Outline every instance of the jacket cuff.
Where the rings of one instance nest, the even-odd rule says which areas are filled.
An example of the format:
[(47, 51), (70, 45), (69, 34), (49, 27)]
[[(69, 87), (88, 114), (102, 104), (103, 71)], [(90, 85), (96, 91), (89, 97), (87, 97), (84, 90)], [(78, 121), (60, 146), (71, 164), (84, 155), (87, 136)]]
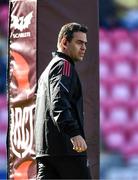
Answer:
[(69, 133), (68, 134), (70, 138), (75, 137), (73, 136), (81, 135), (80, 130), (75, 130)]

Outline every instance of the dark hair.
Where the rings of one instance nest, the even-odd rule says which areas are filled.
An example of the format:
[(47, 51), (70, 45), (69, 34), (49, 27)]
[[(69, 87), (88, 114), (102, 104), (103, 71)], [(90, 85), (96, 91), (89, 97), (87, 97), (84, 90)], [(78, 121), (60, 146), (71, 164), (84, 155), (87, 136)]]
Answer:
[(88, 29), (86, 26), (76, 23), (72, 22), (74, 23), (69, 23), (64, 25), (61, 29), (58, 36), (58, 44), (59, 44), (62, 38), (65, 37), (66, 37), (66, 39), (70, 42), (71, 41), (73, 37), (73, 33), (76, 32), (80, 32), (87, 33)]

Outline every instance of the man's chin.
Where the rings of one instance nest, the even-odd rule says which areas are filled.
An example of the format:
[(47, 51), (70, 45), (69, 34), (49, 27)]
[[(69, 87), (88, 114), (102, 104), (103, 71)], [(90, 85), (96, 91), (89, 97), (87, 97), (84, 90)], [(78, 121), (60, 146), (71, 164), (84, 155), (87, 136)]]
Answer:
[(80, 57), (75, 59), (76, 62), (81, 61), (83, 61), (83, 57)]
[(85, 58), (81, 57), (80, 56), (79, 61), (83, 61), (83, 59)]

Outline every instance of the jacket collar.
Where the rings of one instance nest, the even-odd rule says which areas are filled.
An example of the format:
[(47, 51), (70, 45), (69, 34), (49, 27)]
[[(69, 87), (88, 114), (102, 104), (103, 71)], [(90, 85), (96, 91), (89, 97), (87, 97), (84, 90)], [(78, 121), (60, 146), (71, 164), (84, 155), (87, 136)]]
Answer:
[(75, 64), (71, 58), (72, 57), (70, 57), (67, 55), (61, 52), (55, 51), (57, 52), (53, 52), (52, 54), (53, 56), (57, 56), (65, 59), (68, 60), (71, 64), (75, 65)]

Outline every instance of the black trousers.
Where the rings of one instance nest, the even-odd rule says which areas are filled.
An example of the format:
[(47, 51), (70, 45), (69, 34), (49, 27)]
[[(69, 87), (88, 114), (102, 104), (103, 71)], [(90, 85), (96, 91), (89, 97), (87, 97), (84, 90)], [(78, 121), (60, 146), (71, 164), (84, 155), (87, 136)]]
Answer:
[(88, 167), (87, 158), (84, 156), (69, 156), (53, 157), (47, 156), (49, 157), (43, 157), (37, 158), (37, 180), (46, 179), (91, 179), (90, 172)]

